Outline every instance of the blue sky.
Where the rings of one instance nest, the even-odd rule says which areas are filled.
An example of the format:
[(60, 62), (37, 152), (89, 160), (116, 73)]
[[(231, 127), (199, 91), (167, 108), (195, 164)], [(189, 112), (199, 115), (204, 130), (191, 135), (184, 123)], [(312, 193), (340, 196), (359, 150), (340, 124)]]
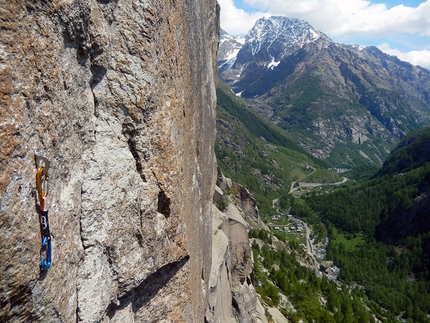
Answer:
[(218, 0), (221, 7), (221, 27), (232, 35), (245, 35), (254, 24), (256, 20), (264, 16), (281, 15), (293, 18), (303, 19), (326, 34), (335, 41), (351, 44), (370, 45), (376, 46), (388, 54), (395, 55), (401, 59), (426, 68), (430, 70), (430, 0), (418, 0), (404, 1), (400, 0), (380, 1), (374, 0), (370, 1), (362, 0)]

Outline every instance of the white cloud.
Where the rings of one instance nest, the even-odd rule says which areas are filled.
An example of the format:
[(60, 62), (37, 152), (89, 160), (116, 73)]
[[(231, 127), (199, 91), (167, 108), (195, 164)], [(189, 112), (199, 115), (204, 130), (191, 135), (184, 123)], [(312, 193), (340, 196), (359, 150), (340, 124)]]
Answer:
[(430, 36), (430, 0), (422, 3), (415, 8), (399, 5), (389, 9), (385, 4), (373, 4), (369, 1), (361, 0), (304, 0), (300, 1), (294, 0), (244, 0), (245, 3), (264, 12), (268, 12), (289, 16), (287, 17), (298, 18), (305, 20), (326, 33), (335, 36), (353, 36), (358, 34), (365, 33), (369, 36), (379, 37), (386, 34), (402, 32), (413, 33)]
[(388, 54), (396, 56), (401, 60), (409, 62), (414, 65), (420, 66), (430, 70), (430, 50), (411, 51), (404, 53), (397, 49), (392, 49), (388, 43), (385, 43), (377, 46), (380, 50)]
[(221, 27), (231, 35), (237, 35), (246, 34), (254, 25), (256, 21), (264, 16), (271, 16), (262, 12), (248, 13), (241, 9), (236, 8), (232, 0), (217, 0), (221, 8)]

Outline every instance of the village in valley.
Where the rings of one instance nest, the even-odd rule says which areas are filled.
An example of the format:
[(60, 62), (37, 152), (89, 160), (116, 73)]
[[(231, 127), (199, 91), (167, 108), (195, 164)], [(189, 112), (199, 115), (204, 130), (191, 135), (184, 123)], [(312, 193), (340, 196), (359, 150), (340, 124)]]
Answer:
[(326, 261), (325, 258), (327, 248), (329, 240), (328, 235), (321, 241), (316, 242), (316, 235), (313, 231), (312, 226), (301, 220), (296, 218), (289, 214), (288, 215), (276, 214), (271, 217), (271, 220), (268, 224), (269, 228), (276, 232), (281, 232), (286, 235), (286, 241), (297, 241), (300, 249), (308, 256), (308, 265), (314, 268), (316, 273), (320, 277), (324, 275), (331, 280), (336, 281), (340, 271), (340, 269), (334, 265), (332, 261)]

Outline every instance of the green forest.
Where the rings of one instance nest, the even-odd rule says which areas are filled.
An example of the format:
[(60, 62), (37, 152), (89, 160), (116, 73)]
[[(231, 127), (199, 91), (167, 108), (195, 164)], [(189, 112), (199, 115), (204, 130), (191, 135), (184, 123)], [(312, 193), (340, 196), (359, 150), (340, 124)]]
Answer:
[[(312, 270), (301, 265), (297, 260), (297, 254), (303, 252), (298, 245), (290, 244), (294, 252), (288, 253), (282, 248), (277, 249), (270, 248), (266, 243), (261, 249), (257, 243), (253, 244), (254, 259), (263, 259), (261, 263), (257, 260), (254, 267), (255, 277), (258, 282), (257, 291), (268, 305), (278, 307), (284, 315), (292, 322), (298, 322), (303, 319), (307, 322), (337, 322), (341, 323), (348, 322), (371, 322), (371, 317), (361, 300), (363, 294), (354, 292), (350, 293), (347, 288), (341, 289), (336, 283), (324, 278), (318, 278)], [(289, 301), (293, 304), (296, 311), (288, 310), (281, 305), (281, 298), (279, 292), (288, 297)], [(263, 238), (266, 234), (253, 231), (250, 237)], [(269, 273), (264, 272), (261, 268), (270, 268)], [(323, 306), (321, 300), (325, 303)]]
[[(428, 315), (430, 311), (430, 239), (429, 222), (430, 168), (428, 149), (430, 130), (425, 129), (404, 139), (396, 150), (391, 154), (382, 168), (372, 179), (361, 181), (336, 190), (330, 194), (308, 194), (305, 199), (306, 203), (329, 229), (331, 243), (328, 248), (327, 259), (333, 259), (341, 269), (340, 278), (342, 282), (349, 284), (359, 284), (368, 298), (374, 301), (382, 308), (397, 316), (416, 322), (430, 322)], [(339, 232), (349, 240), (359, 236), (362, 241), (352, 248), (342, 242), (336, 242), (334, 237)]]

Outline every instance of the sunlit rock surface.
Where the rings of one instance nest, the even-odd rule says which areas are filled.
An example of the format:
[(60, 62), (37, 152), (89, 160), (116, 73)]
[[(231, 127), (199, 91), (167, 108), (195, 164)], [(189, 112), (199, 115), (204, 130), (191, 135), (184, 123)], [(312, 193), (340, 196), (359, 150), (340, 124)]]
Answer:
[[(215, 1), (64, 0), (46, 1), (0, 0), (0, 7), (0, 122), (1, 144), (0, 182), (1, 204), (0, 212), (2, 261), (0, 267), (0, 320), (11, 322), (192, 322), (202, 322), (206, 311), (211, 264), (212, 202), (216, 176), (214, 149), (215, 133), (215, 113), (216, 51), (218, 43), (218, 9)], [(37, 149), (50, 159), (48, 207), (53, 244), (53, 264), (46, 273), (39, 268), (41, 240), (35, 178), (36, 167), (32, 152)]]

